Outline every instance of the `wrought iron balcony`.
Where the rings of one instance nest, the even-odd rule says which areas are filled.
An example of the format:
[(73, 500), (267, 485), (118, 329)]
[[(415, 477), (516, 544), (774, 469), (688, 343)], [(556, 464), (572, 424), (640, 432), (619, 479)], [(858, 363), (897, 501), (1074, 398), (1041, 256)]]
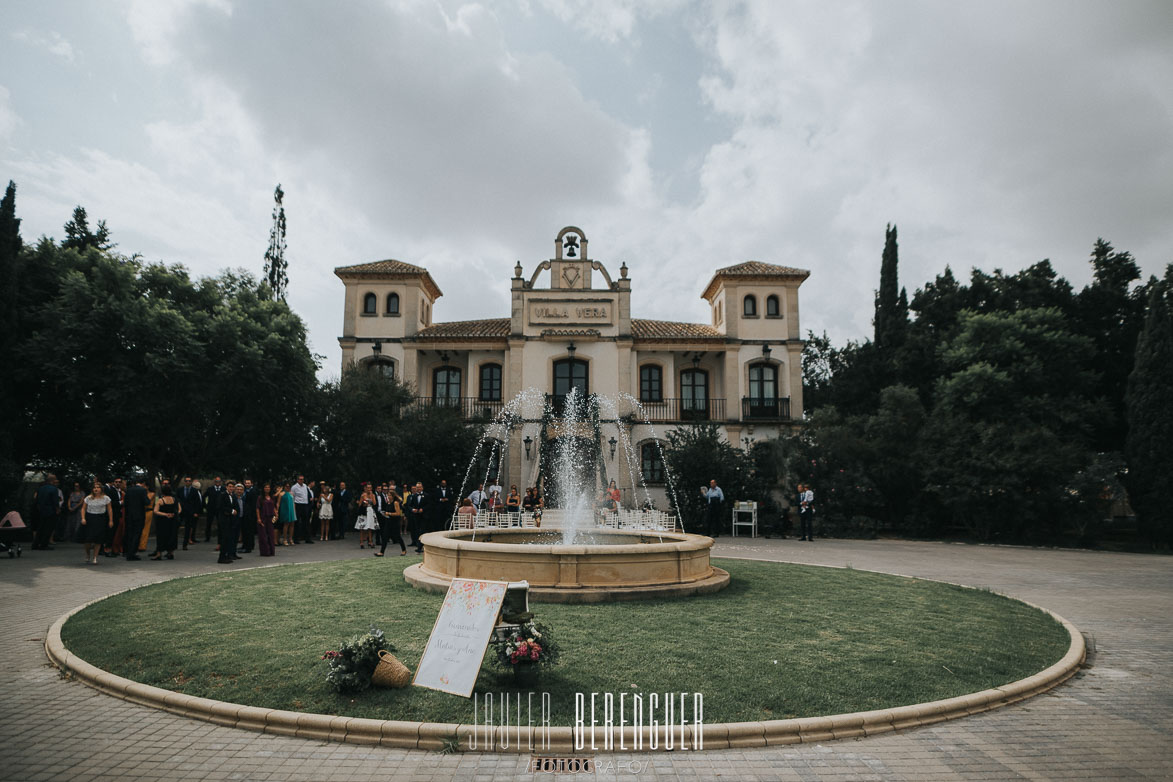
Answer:
[(482, 418), (492, 419), (503, 409), (503, 402), (499, 400), (483, 400), (476, 397), (415, 397), (413, 402), (409, 404), (408, 409), (432, 409), (436, 408), (453, 409), (464, 419), (470, 420)]
[(640, 404), (648, 420), (654, 422), (693, 421), (723, 421), (725, 417), (725, 398), (696, 399), (692, 398), (663, 398), (657, 401), (641, 400)]
[(782, 421), (790, 421), (790, 398), (764, 398), (742, 397), (742, 419), (748, 421), (761, 421), (765, 420)]

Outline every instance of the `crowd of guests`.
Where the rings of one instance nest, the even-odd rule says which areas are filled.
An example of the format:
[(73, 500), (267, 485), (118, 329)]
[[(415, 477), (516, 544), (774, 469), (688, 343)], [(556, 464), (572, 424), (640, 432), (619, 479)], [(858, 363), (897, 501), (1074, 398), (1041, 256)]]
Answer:
[[(176, 487), (166, 478), (150, 489), (144, 478), (94, 481), (84, 488), (77, 480), (68, 495), (60, 488), (56, 475), (48, 474), (34, 499), (33, 549), (53, 549), (55, 541), (84, 543), (85, 562), (96, 565), (100, 556), (140, 560), (153, 531), (156, 546), (149, 558), (173, 560), (176, 552), (216, 541), (217, 562), (227, 565), (254, 551), (263, 557), (274, 556), (278, 547), (346, 540), (347, 534), (356, 532), (360, 548), (378, 549), (374, 556), (384, 556), (388, 543), (398, 545), (401, 555), (407, 554), (408, 540), (417, 553), (422, 551), (421, 535), (446, 528), (461, 502), (446, 480), (427, 491), (421, 482), (401, 487), (394, 479), (376, 484), (367, 481), (354, 491), (344, 482), (306, 481), (304, 474), (286, 483), (224, 480), (218, 475), (206, 487), (186, 475)], [(509, 503), (532, 508), (540, 504), (536, 490), (529, 490), (524, 503), (514, 486), (503, 501), (501, 486), (478, 487), (463, 502), (471, 507), (502, 510)]]

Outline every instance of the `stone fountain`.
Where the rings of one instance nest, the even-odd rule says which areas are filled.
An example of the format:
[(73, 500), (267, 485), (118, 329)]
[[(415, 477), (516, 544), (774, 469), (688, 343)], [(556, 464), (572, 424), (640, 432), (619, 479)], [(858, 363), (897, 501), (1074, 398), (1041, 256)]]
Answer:
[[(588, 437), (565, 438), (552, 452), (548, 467), (548, 493), (556, 497), (557, 507), (542, 527), (455, 529), (422, 535), (423, 561), (404, 570), (405, 579), (417, 588), (445, 593), (452, 578), (530, 582), (530, 598), (538, 601), (580, 603), (687, 596), (718, 591), (729, 584), (729, 573), (710, 564), (711, 538), (682, 532), (644, 529), (614, 529), (597, 526), (593, 500), (596, 482), (589, 451), (580, 446)], [(572, 389), (553, 423), (561, 432), (583, 432), (583, 404)], [(525, 401), (534, 399), (534, 392), (523, 392), (502, 413), (493, 424), (508, 427)], [(551, 413), (548, 402), (544, 412), (548, 420)], [(551, 529), (552, 517), (557, 517), (557, 528)]]

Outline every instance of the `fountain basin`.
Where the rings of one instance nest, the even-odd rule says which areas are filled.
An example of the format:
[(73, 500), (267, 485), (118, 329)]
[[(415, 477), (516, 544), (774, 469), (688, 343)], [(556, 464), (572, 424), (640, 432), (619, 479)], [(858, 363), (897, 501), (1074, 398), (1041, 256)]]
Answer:
[(422, 535), (423, 561), (404, 570), (404, 576), (413, 586), (430, 591), (445, 593), (452, 578), (530, 582), (529, 598), (536, 601), (578, 603), (688, 596), (716, 592), (729, 584), (729, 573), (710, 564), (711, 537), (681, 533), (603, 529), (587, 531), (591, 543), (562, 544), (560, 534), (525, 528), (439, 531)]

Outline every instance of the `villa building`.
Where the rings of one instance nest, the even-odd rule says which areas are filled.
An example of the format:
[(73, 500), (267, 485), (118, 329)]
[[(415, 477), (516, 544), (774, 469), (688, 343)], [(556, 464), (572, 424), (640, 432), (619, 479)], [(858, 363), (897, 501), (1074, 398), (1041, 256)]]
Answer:
[[(700, 295), (710, 304), (711, 322), (706, 324), (632, 318), (630, 273), (625, 263), (614, 279), (605, 266), (589, 257), (587, 236), (580, 228), (568, 227), (557, 233), (553, 258), (539, 263), (527, 280), (520, 262), (514, 267), (510, 316), (481, 320), (434, 322), (433, 309), (442, 291), (425, 268), (391, 259), (341, 267), (334, 272), (345, 284), (342, 361), (404, 380), (417, 390), (417, 405), (453, 407), (472, 422), (496, 417), (523, 389), (538, 389), (550, 405), (526, 406), (526, 413), (500, 436), (501, 484), (536, 485), (544, 450), (553, 439), (567, 435), (593, 438), (602, 477), (615, 478), (627, 505), (643, 501), (643, 489), (636, 490), (641, 472), (658, 503), (663, 497), (664, 469), (658, 441), (671, 428), (700, 421), (717, 423), (735, 446), (781, 433), (802, 417), (801, 349), (798, 290), (810, 271), (754, 261), (717, 269)], [(602, 397), (593, 431), (566, 432), (550, 428), (548, 409), (558, 410), (571, 390)]]

